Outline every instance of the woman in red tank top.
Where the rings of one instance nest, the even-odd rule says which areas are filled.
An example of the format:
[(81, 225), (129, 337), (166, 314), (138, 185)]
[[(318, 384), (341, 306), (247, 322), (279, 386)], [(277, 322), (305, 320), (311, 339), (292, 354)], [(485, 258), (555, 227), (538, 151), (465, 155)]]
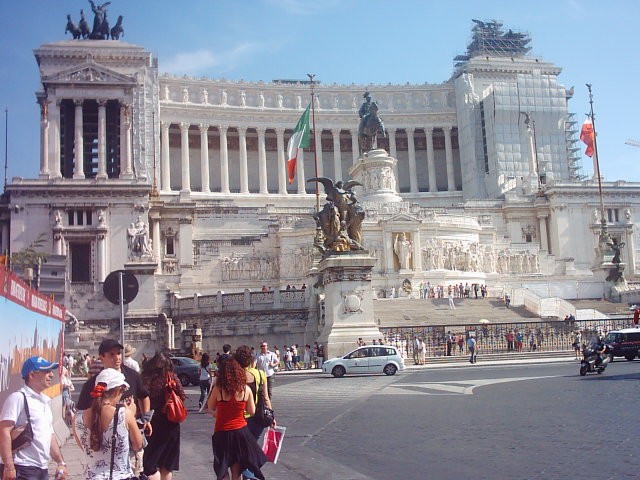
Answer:
[(246, 375), (244, 370), (234, 358), (226, 358), (218, 363), (218, 374), (216, 383), (209, 397), (208, 407), (215, 417), (214, 433), (212, 437), (212, 445), (214, 457), (214, 469), (218, 480), (227, 478), (228, 470), (231, 469), (231, 480), (240, 480), (242, 471), (246, 469), (251, 470), (256, 478), (264, 480), (264, 476), (260, 470), (266, 461), (266, 457), (247, 427), (244, 415), (245, 411), (251, 415), (255, 414), (255, 403), (250, 389), (246, 384)]

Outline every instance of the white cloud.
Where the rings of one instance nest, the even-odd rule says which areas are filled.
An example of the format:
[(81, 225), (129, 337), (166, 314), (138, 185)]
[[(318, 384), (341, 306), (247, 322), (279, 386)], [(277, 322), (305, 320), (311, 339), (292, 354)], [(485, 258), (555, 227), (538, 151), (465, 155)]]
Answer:
[(220, 59), (210, 51), (206, 50), (199, 50), (194, 52), (182, 52), (177, 54), (161, 65), (161, 70), (173, 74), (194, 74), (201, 73), (210, 68), (220, 65)]
[(226, 51), (222, 51), (215, 53), (211, 50), (203, 49), (191, 52), (182, 52), (178, 53), (165, 62), (160, 65), (160, 71), (176, 75), (189, 75), (193, 76), (207, 73), (211, 73), (211, 69), (216, 69), (216, 73), (220, 73), (233, 70), (237, 65), (244, 62), (248, 58), (265, 48), (265, 45), (260, 45), (247, 42), (237, 45)]

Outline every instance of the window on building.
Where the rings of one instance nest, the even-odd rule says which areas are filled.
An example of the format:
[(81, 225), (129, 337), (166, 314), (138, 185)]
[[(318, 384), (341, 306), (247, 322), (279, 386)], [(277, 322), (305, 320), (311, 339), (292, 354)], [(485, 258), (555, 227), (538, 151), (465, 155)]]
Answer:
[(71, 265), (71, 283), (87, 283), (91, 282), (91, 244), (87, 242), (70, 242), (69, 246)]
[(619, 209), (616, 209), (610, 208), (608, 209), (607, 210), (607, 218), (609, 223), (619, 222)]
[(532, 243), (532, 234), (528, 233), (525, 235), (525, 239), (526, 243)]
[(175, 238), (172, 236), (169, 236), (165, 237), (165, 255), (168, 256), (174, 256), (175, 254), (175, 242), (174, 244)]

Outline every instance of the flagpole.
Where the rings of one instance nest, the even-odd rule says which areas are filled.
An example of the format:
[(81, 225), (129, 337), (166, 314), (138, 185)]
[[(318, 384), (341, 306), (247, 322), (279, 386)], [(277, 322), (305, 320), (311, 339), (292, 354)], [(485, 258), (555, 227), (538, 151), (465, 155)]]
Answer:
[(601, 237), (604, 238), (607, 234), (604, 204), (602, 188), (602, 180), (599, 165), (599, 158), (597, 146), (597, 138), (595, 121), (595, 117), (593, 109), (593, 105), (592, 84), (586, 84), (588, 90), (590, 109), (589, 115), (591, 119), (593, 131), (593, 138), (595, 161), (595, 166), (598, 183), (599, 195), (601, 214)]
[[(318, 146), (316, 142), (316, 134), (315, 111), (315, 103), (314, 99), (315, 95), (314, 89), (315, 81), (315, 74), (307, 74), (310, 80), (312, 121), (313, 133), (314, 157), (315, 177), (318, 178), (318, 173), (317, 150)], [(319, 188), (319, 182), (315, 181), (316, 207), (316, 211), (320, 211)]]

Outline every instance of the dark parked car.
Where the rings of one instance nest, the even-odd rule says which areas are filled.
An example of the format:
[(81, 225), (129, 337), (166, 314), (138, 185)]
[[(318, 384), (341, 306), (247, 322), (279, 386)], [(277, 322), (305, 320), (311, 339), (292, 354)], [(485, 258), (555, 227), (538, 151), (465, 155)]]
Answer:
[(199, 362), (189, 357), (171, 357), (173, 364), (174, 371), (180, 380), (183, 387), (190, 384), (197, 385), (199, 384)]
[(604, 343), (609, 345), (611, 361), (613, 361), (614, 357), (624, 357), (630, 361), (634, 360), (640, 353), (640, 329), (636, 328), (628, 328), (609, 332), (604, 339)]

